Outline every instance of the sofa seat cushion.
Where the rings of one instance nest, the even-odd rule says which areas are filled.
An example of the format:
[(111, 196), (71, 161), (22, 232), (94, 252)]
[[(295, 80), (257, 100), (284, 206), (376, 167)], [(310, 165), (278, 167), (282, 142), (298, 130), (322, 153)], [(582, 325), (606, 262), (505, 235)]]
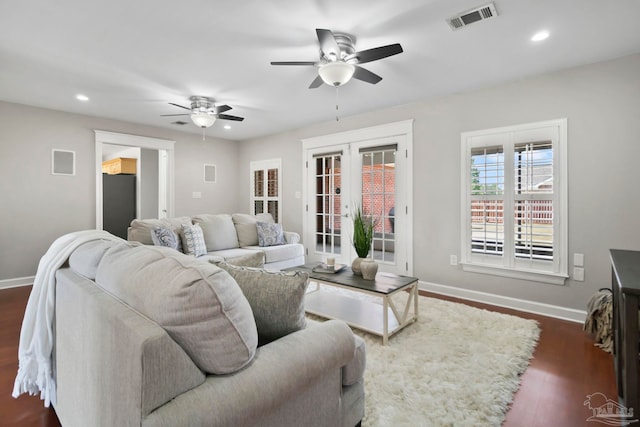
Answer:
[(225, 214), (202, 214), (192, 217), (194, 224), (199, 224), (203, 231), (205, 243), (208, 252), (239, 247), (236, 231), (232, 219), (231, 215)]
[(236, 281), (249, 302), (253, 311), (259, 337), (260, 345), (267, 343), (301, 329), (306, 326), (306, 320), (304, 306), (304, 299), (308, 283), (308, 274), (300, 271), (286, 272), (272, 272), (261, 269), (237, 266), (226, 263), (218, 263), (220, 267), (226, 270)]
[(256, 223), (259, 221), (267, 223), (273, 223), (274, 221), (270, 213), (264, 213), (255, 215), (236, 213), (232, 215), (232, 219), (235, 226), (240, 247), (249, 246), (254, 246), (258, 245), (258, 235)]
[(214, 265), (163, 247), (120, 244), (109, 249), (103, 256), (96, 273), (96, 283), (114, 296), (157, 323), (181, 346), (199, 368), (207, 373), (218, 374), (232, 373), (247, 365), (254, 357), (257, 346), (257, 331), (250, 305), (237, 284), (227, 273)]
[(181, 217), (161, 219), (135, 219), (131, 222), (129, 231), (128, 240), (141, 242), (146, 245), (154, 245), (151, 235), (153, 228), (166, 228), (170, 229), (179, 235), (182, 224), (192, 224), (192, 221), (190, 217), (186, 216), (187, 217)]
[(254, 246), (244, 247), (243, 250), (259, 250), (264, 252), (266, 257), (265, 263), (270, 263), (277, 262), (302, 256), (304, 256), (304, 246), (301, 244), (283, 244), (285, 245), (269, 246), (264, 247)]
[(251, 254), (261, 254), (265, 253), (260, 248), (256, 247), (251, 249), (241, 248), (227, 249), (223, 250), (209, 251), (207, 255), (212, 256), (220, 257), (226, 260), (233, 258), (244, 256)]

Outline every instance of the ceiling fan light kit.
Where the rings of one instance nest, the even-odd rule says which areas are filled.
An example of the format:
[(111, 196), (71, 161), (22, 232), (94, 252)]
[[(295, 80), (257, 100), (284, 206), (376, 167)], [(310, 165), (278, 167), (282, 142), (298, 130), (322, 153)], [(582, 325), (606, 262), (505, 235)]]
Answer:
[(349, 63), (340, 61), (335, 61), (324, 64), (319, 67), (318, 72), (324, 83), (331, 86), (341, 86), (350, 81), (354, 74), (355, 70), (355, 66)]
[(212, 126), (216, 121), (216, 117), (205, 112), (195, 112), (190, 115), (191, 119), (196, 126), (203, 128), (208, 128)]

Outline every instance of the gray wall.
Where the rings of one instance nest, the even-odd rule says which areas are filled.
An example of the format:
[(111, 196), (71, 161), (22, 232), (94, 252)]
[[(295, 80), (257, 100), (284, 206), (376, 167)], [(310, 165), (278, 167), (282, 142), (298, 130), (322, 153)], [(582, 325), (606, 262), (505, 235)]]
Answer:
[[(34, 276), (40, 258), (52, 242), (62, 234), (78, 230), (95, 228), (95, 148), (94, 129), (175, 140), (175, 215), (192, 215), (200, 213), (233, 212), (239, 209), (239, 188), (237, 182), (238, 143), (208, 137), (204, 143), (199, 135), (74, 114), (0, 102), (0, 288), (3, 280)], [(51, 176), (51, 152), (53, 148), (76, 151), (76, 176)], [(203, 163), (217, 164), (218, 184), (203, 184)], [(201, 192), (202, 199), (192, 199), (193, 191)]]
[[(609, 248), (640, 249), (640, 192), (638, 188), (638, 165), (640, 152), (640, 54), (619, 59), (535, 77), (479, 90), (342, 119), (243, 143), (240, 152), (240, 189), (249, 188), (249, 161), (280, 157), (283, 161), (283, 207), (285, 228), (302, 232), (302, 201), (294, 197), (295, 191), (302, 191), (302, 146), (300, 139), (414, 118), (414, 247), (414, 274), (423, 281), (576, 309), (584, 310), (588, 299), (596, 289), (610, 285)], [(460, 132), (553, 119), (568, 118), (569, 194), (569, 265), (572, 270), (573, 253), (585, 253), (585, 282), (567, 281), (565, 287), (465, 272), (458, 266), (449, 266), (449, 254), (460, 255)]]

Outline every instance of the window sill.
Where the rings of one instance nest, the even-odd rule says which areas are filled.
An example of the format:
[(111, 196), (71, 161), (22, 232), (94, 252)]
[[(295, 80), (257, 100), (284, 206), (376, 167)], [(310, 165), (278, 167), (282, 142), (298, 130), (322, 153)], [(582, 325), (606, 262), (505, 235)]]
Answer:
[(554, 273), (537, 270), (526, 270), (482, 264), (461, 263), (464, 271), (512, 278), (539, 282), (557, 285), (564, 285), (565, 281), (568, 277), (568, 274)]

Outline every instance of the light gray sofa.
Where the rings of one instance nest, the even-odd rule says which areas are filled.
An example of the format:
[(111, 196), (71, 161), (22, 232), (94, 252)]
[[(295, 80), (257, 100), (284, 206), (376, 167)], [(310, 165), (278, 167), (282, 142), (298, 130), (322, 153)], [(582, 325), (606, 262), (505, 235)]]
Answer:
[[(304, 273), (283, 273), (229, 266), (231, 274), (214, 265), (167, 248), (101, 240), (83, 244), (73, 252), (66, 267), (59, 269), (56, 276), (55, 368), (57, 375), (57, 401), (55, 409), (64, 427), (85, 426), (267, 426), (354, 426), (359, 424), (364, 412), (364, 344), (342, 321), (306, 322), (303, 307), (292, 310), (292, 300), (279, 294), (304, 297), (307, 277)], [(257, 347), (257, 337), (265, 321), (285, 335)], [(274, 310), (266, 310), (266, 303), (257, 300), (277, 289)], [(293, 319), (297, 330), (283, 332), (282, 326)], [(276, 321), (256, 316), (260, 309), (261, 316), (290, 316)]]
[(153, 219), (133, 220), (128, 230), (128, 240), (140, 242), (147, 245), (153, 245), (151, 234), (154, 228), (169, 228), (179, 235), (182, 224), (199, 224), (203, 231), (208, 259), (232, 261), (240, 258), (247, 259), (254, 255), (253, 259), (262, 257), (262, 263), (265, 269), (274, 270), (280, 270), (305, 264), (304, 248), (300, 241), (300, 235), (294, 232), (284, 231), (285, 244), (270, 246), (259, 246), (258, 235), (255, 224), (259, 221), (269, 223), (275, 222), (270, 214), (262, 214), (254, 215), (235, 213), (231, 214), (202, 214), (191, 217), (182, 217), (163, 219)]

